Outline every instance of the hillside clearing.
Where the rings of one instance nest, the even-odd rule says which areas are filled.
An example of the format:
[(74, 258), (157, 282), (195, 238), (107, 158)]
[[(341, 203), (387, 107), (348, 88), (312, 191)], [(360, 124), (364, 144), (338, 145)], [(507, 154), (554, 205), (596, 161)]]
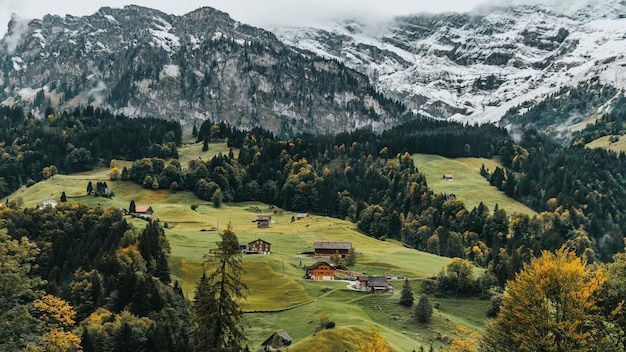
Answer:
[[(503, 167), (500, 163), (492, 159), (478, 158), (446, 158), (438, 155), (424, 154), (413, 154), (413, 159), (418, 171), (426, 176), (428, 187), (437, 193), (454, 194), (463, 202), (469, 211), (483, 202), (492, 212), (496, 205), (510, 213), (517, 212), (533, 215), (534, 211), (523, 204), (507, 196), (489, 183), (485, 178), (480, 175), (480, 169), (483, 164), (489, 171), (493, 171), (497, 167)], [(453, 180), (447, 180), (443, 178), (444, 173), (453, 175)]]
[[(586, 144), (585, 147), (590, 149), (597, 148), (601, 148), (616, 152), (617, 153), (626, 152), (626, 138), (623, 136), (618, 136), (612, 135), (610, 136), (604, 136), (594, 140), (591, 142)], [(618, 140), (614, 142), (610, 142), (612, 138), (618, 138)]]

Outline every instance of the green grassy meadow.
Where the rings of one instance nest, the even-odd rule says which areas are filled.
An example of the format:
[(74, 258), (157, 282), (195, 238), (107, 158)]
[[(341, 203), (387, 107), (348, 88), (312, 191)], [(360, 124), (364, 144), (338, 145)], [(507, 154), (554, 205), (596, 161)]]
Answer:
[[(172, 193), (167, 190), (147, 190), (130, 181), (110, 181), (107, 167), (88, 172), (68, 175), (56, 175), (45, 181), (17, 191), (9, 198), (22, 197), (25, 207), (34, 207), (48, 199), (59, 200), (61, 192), (65, 191), (70, 203), (83, 202), (91, 206), (127, 208), (132, 199), (139, 205), (151, 205), (155, 216), (166, 226), (165, 232), (171, 246), (169, 261), (172, 278), (180, 283), (186, 295), (192, 300), (196, 284), (203, 270), (211, 271), (211, 261), (205, 255), (219, 239), (219, 234), (230, 223), (240, 242), (245, 244), (260, 237), (272, 244), (272, 255), (243, 255), (244, 280), (249, 290), (247, 299), (241, 302), (248, 325), (246, 329), (252, 350), (258, 350), (262, 342), (278, 329), (285, 329), (294, 340), (291, 351), (344, 351), (369, 335), (370, 327), (379, 329), (392, 351), (411, 351), (423, 346), (445, 347), (447, 339), (455, 337), (457, 327), (473, 330), (483, 328), (488, 301), (432, 299), (438, 305), (430, 325), (419, 324), (412, 317), (412, 310), (398, 305), (403, 280), (391, 281), (396, 292), (376, 295), (348, 290), (346, 281), (314, 282), (303, 279), (304, 268), (317, 261), (301, 253), (313, 251), (313, 241), (350, 241), (355, 249), (364, 253), (358, 257), (354, 270), (371, 275), (395, 275), (409, 278), (417, 301), (419, 297), (422, 279), (436, 275), (449, 259), (409, 249), (394, 241), (380, 241), (360, 233), (355, 224), (342, 220), (312, 215), (307, 219), (291, 223), (292, 213), (258, 202), (225, 204), (218, 210), (189, 192)], [(492, 211), (496, 202), (510, 211), (523, 208), (487, 184), (477, 173), (481, 163), (493, 168), (489, 160), (453, 160), (432, 156), (415, 156), (417, 167), (428, 177), (429, 185), (437, 192), (457, 193), (470, 207), (478, 204), (479, 194)], [(201, 144), (189, 144), (180, 148), (181, 163), (185, 168), (187, 161), (199, 156), (208, 159), (219, 152), (229, 153), (225, 144), (211, 144), (208, 152), (201, 152)], [(112, 199), (85, 195), (88, 181), (105, 181), (116, 194)], [(313, 333), (323, 313), (329, 314), (337, 328)], [(271, 214), (273, 222), (267, 229), (259, 229), (253, 221), (257, 214)], [(443, 172), (455, 174), (455, 180), (449, 184), (437, 182)], [(139, 229), (143, 228), (145, 221), (128, 217), (129, 222)], [(129, 166), (130, 162), (116, 161), (116, 167)], [(477, 193), (471, 193), (471, 188), (481, 188)], [(195, 211), (190, 209), (193, 204), (199, 205)]]
[[(498, 161), (484, 158), (446, 158), (441, 156), (428, 154), (414, 154), (413, 159), (418, 171), (426, 176), (428, 187), (437, 193), (454, 194), (463, 201), (468, 211), (477, 206), (482, 202), (490, 211), (494, 210), (496, 204), (509, 213), (518, 212), (533, 215), (534, 211), (523, 204), (507, 196), (489, 183), (479, 172), (482, 164), (491, 172), (498, 166), (503, 167)], [(444, 180), (442, 174), (453, 174), (454, 180)]]
[(615, 136), (603, 136), (585, 145), (586, 148), (602, 148), (613, 151), (617, 153), (622, 152), (626, 152), (626, 137), (622, 136), (618, 136), (619, 140), (615, 142), (610, 142), (610, 138)]

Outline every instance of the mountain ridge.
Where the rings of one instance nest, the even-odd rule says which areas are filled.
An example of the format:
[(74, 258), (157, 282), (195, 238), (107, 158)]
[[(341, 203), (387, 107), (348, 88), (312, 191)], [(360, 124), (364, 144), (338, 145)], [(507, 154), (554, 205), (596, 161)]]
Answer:
[(106, 7), (89, 16), (47, 16), (26, 23), (14, 18), (0, 44), (0, 100), (2, 104), (24, 106), (40, 116), (48, 105), (56, 109), (72, 109), (80, 106), (93, 105), (131, 116), (149, 116), (176, 119), (190, 126), (204, 120), (223, 121), (248, 129), (260, 126), (279, 134), (339, 132), (364, 127), (380, 130), (386, 125), (394, 125), (406, 117), (402, 106), (373, 90), (365, 76), (333, 60), (328, 60), (283, 44), (270, 32), (234, 21), (228, 14), (208, 7), (198, 9), (182, 16), (168, 15), (158, 10), (133, 5), (118, 9)]
[(399, 100), (417, 113), (437, 118), (449, 118), (470, 123), (498, 122), (507, 111), (524, 103), (538, 102), (566, 87), (575, 87), (580, 83), (597, 79), (620, 90), (625, 86), (626, 76), (623, 69), (626, 65), (626, 1), (611, 0), (598, 3), (587, 3), (567, 8), (565, 3), (551, 2), (546, 5), (496, 6), (483, 6), (470, 13), (422, 14), (397, 17), (385, 24), (370, 25), (351, 20), (304, 28), (290, 27), (277, 28), (273, 30), (277, 37), (287, 43), (339, 61), (368, 75), (377, 89), (393, 99)]

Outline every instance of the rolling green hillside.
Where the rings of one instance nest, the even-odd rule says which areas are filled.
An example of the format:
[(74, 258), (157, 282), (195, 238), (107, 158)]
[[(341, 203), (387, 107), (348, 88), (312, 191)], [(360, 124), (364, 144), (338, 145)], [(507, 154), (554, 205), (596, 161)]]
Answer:
[[(377, 328), (394, 351), (411, 351), (422, 346), (445, 347), (456, 334), (456, 328), (481, 329), (484, 325), (488, 301), (431, 299), (437, 306), (431, 325), (418, 324), (412, 316), (412, 311), (398, 304), (403, 280), (392, 281), (395, 293), (372, 295), (348, 290), (346, 282), (312, 282), (303, 279), (304, 267), (315, 263), (314, 259), (302, 254), (313, 250), (313, 241), (350, 241), (361, 254), (354, 269), (365, 274), (394, 275), (411, 278), (414, 295), (418, 298), (422, 279), (435, 275), (448, 263), (449, 259), (406, 248), (396, 241), (380, 241), (360, 233), (353, 222), (313, 215), (309, 218), (292, 222), (293, 213), (260, 203), (226, 204), (217, 209), (187, 192), (172, 193), (166, 190), (147, 190), (130, 181), (108, 181), (108, 169), (102, 168), (90, 172), (68, 175), (56, 175), (45, 181), (17, 191), (10, 198), (21, 197), (26, 207), (33, 207), (48, 199), (59, 200), (61, 192), (65, 191), (70, 203), (83, 202), (93, 206), (127, 208), (132, 199), (139, 205), (151, 205), (155, 212), (153, 216), (162, 222), (171, 247), (169, 261), (172, 279), (180, 282), (186, 295), (192, 300), (197, 281), (204, 267), (211, 271), (210, 264), (205, 264), (205, 254), (214, 247), (221, 231), (231, 222), (241, 244), (260, 238), (272, 243), (272, 255), (244, 255), (245, 281), (249, 290), (248, 298), (242, 304), (249, 325), (246, 330), (254, 351), (273, 331), (283, 328), (295, 339), (290, 351), (314, 351), (323, 345), (335, 350), (344, 350), (366, 336), (370, 327)], [(481, 180), (480, 175), (465, 180), (462, 173), (480, 168), (480, 162), (467, 159), (462, 161), (434, 157), (428, 162), (425, 156), (416, 156), (417, 165), (427, 176), (440, 174), (444, 164), (448, 165), (447, 171), (455, 174), (454, 184), (460, 197), (470, 197), (461, 188), (470, 189)], [(181, 148), (181, 159), (188, 160), (197, 156), (208, 158), (219, 152), (229, 152), (224, 144), (212, 144), (209, 151), (202, 153), (198, 143)], [(88, 181), (105, 181), (116, 194), (112, 199), (84, 195)], [(323, 313), (329, 314), (338, 327), (312, 335)], [(271, 214), (273, 222), (268, 229), (259, 229), (252, 220), (259, 214)], [(128, 218), (138, 228), (143, 228), (144, 220)], [(445, 187), (447, 183), (430, 182), (435, 190), (446, 192), (436, 187)], [(129, 166), (128, 162), (116, 161), (116, 167)], [(494, 197), (492, 201), (502, 205), (504, 201)]]
[[(414, 154), (413, 159), (418, 170), (426, 176), (428, 187), (437, 193), (454, 194), (463, 202), (469, 211), (483, 202), (492, 212), (496, 204), (507, 211), (507, 213), (519, 212), (531, 215), (536, 213), (523, 204), (507, 196), (489, 183), (479, 172), (483, 163), (488, 170), (493, 171), (497, 166), (502, 167), (496, 160), (481, 158), (448, 158), (436, 155), (426, 154)], [(442, 178), (443, 174), (452, 174), (455, 178), (449, 181)]]

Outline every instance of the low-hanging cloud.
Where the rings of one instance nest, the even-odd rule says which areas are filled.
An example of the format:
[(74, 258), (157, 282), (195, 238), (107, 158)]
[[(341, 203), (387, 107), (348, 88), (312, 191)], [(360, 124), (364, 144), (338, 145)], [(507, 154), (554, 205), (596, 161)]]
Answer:
[(12, 15), (12, 27), (10, 32), (4, 37), (4, 41), (8, 54), (12, 55), (19, 44), (23, 36), (27, 33), (28, 29), (28, 20), (20, 17), (16, 15)]
[(228, 13), (234, 19), (244, 23), (268, 29), (278, 26), (303, 26), (335, 20), (354, 19), (369, 22), (385, 21), (395, 16), (425, 13), (458, 12), (468, 12), (479, 7), (484, 10), (494, 6), (507, 6), (525, 4), (534, 5), (543, 4), (567, 12), (575, 11), (591, 3), (619, 2), (621, 0), (438, 0), (434, 1), (416, 0), (244, 0), (190, 0), (182, 1), (160, 0), (40, 0), (0, 0), (0, 37), (7, 31), (7, 24), (12, 13), (16, 13), (23, 18), (41, 18), (47, 14), (81, 16), (95, 13), (101, 7), (106, 6), (119, 8), (131, 4), (154, 8), (170, 14), (182, 15), (204, 6), (209, 6)]
[(500, 7), (507, 7), (524, 5), (528, 5), (532, 6), (537, 5), (541, 5), (552, 9), (560, 13), (567, 14), (572, 14), (589, 5), (608, 4), (612, 3), (616, 4), (621, 0), (493, 0), (484, 3), (480, 8), (483, 10), (487, 10), (493, 6)]
[(170, 14), (182, 15), (204, 6), (209, 6), (228, 13), (236, 20), (252, 25), (266, 28), (283, 25), (304, 25), (340, 19), (384, 20), (394, 16), (428, 12), (465, 12), (488, 0), (440, 0), (436, 1), (406, 0), (296, 0), (190, 0), (182, 1), (160, 0), (63, 0), (0, 0), (0, 35), (4, 35), (11, 13), (15, 13), (24, 18), (41, 18), (47, 14), (81, 16), (91, 14), (104, 6), (119, 8), (131, 4), (154, 8)]

